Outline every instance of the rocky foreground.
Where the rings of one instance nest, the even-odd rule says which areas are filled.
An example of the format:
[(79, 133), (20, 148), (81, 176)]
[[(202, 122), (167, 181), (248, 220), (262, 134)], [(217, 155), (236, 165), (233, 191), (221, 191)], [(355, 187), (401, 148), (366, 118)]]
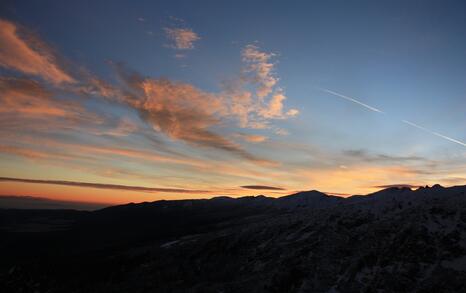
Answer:
[(114, 207), (94, 212), (67, 215), (72, 224), (53, 230), (53, 221), (42, 213), (42, 222), (50, 225), (46, 231), (16, 231), (36, 217), (18, 216), (10, 210), (1, 212), (4, 240), (0, 240), (2, 255), (11, 252), (2, 266), (0, 281), (0, 292), (442, 292), (466, 292), (466, 187), (443, 188), (437, 185), (430, 188), (423, 188), (413, 191), (407, 188), (391, 188), (365, 196), (355, 196), (345, 199), (330, 196), (314, 191), (301, 193), (278, 199), (259, 196), (239, 199), (223, 198), (199, 201), (167, 201)]

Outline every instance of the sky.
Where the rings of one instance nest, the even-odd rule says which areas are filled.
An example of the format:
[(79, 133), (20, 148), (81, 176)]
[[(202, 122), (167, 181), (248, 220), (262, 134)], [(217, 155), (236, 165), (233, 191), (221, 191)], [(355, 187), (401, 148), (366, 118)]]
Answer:
[(280, 196), (298, 191), (314, 189), (336, 195), (366, 194), (391, 185), (423, 186), (437, 183), (447, 186), (466, 184), (466, 4), (461, 1), (287, 1), (3, 1), (0, 5), (0, 195), (35, 196), (59, 200), (105, 203), (120, 203), (173, 199), (255, 195)]

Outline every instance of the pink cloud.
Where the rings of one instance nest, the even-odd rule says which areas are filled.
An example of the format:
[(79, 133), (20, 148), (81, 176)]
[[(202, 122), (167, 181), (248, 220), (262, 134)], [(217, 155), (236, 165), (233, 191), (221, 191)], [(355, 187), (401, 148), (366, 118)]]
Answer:
[(164, 28), (167, 38), (172, 42), (171, 47), (180, 50), (186, 50), (193, 49), (194, 47), (194, 43), (200, 39), (200, 38), (197, 33), (188, 28)]
[[(123, 105), (136, 110), (142, 121), (149, 125), (156, 131), (173, 140), (178, 140), (195, 146), (212, 148), (224, 151), (261, 164), (271, 163), (255, 156), (231, 139), (231, 133), (223, 134), (220, 128), (233, 125), (243, 128), (260, 129), (270, 128), (270, 122), (274, 119), (283, 119), (298, 114), (297, 110), (292, 109), (285, 113), (284, 101), (286, 97), (282, 91), (275, 88), (278, 78), (273, 74), (274, 64), (271, 60), (274, 54), (261, 51), (257, 46), (247, 45), (242, 52), (242, 57), (246, 67), (252, 78), (240, 82), (231, 90), (216, 92), (208, 92), (187, 83), (151, 78), (144, 78), (136, 74), (121, 73), (122, 84), (110, 84), (83, 69), (77, 71), (73, 78), (60, 67), (56, 55), (47, 45), (35, 37), (26, 34), (24, 29), (9, 21), (0, 20), (0, 66), (26, 74), (40, 77), (51, 83), (46, 86), (35, 80), (24, 78), (0, 77), (0, 114), (1, 133), (5, 135), (24, 130), (46, 133), (61, 131), (77, 131), (93, 135), (111, 135), (113, 139), (142, 131), (138, 124), (124, 119), (115, 122), (115, 117), (99, 115), (83, 107), (81, 99), (58, 98), (57, 93), (74, 96), (96, 98)], [(166, 28), (167, 35), (174, 43), (176, 49), (192, 49), (199, 36), (190, 29)], [(252, 135), (242, 138), (249, 142), (260, 142), (266, 140), (266, 136)], [(249, 90), (251, 85), (257, 87), (257, 91)]]
[(261, 135), (247, 134), (242, 133), (238, 133), (234, 135), (248, 142), (254, 143), (258, 143), (266, 141), (268, 138), (265, 136)]
[(205, 92), (189, 84), (158, 79), (144, 79), (137, 81), (133, 79), (129, 81), (137, 95), (125, 97), (125, 103), (138, 111), (142, 119), (151, 125), (153, 129), (166, 135), (170, 138), (177, 140), (181, 140), (193, 145), (204, 147), (210, 147), (230, 152), (251, 160), (261, 161), (233, 142), (223, 136), (212, 131), (211, 128), (222, 124), (222, 118), (229, 117), (229, 110), (227, 105), (223, 96)]
[(69, 83), (75, 82), (75, 80), (62, 69), (58, 64), (56, 58), (50, 49), (42, 42), (38, 39), (31, 36), (26, 37), (26, 33), (14, 23), (0, 19), (0, 66), (27, 74), (31, 75), (38, 76), (54, 84)]
[(250, 75), (250, 80), (254, 83), (258, 84), (258, 89), (257, 87), (256, 93), (259, 98), (262, 98), (268, 95), (273, 91), (273, 87), (277, 84), (278, 78), (273, 74), (274, 65), (271, 61), (275, 54), (260, 51), (258, 47), (254, 45), (247, 45), (242, 51), (242, 58), (246, 65), (245, 72)]
[(36, 81), (24, 78), (18, 78), (0, 77), (0, 113), (7, 114), (9, 113), (23, 116), (23, 118), (42, 118), (46, 117), (69, 118), (77, 118), (82, 114), (86, 112), (79, 103), (72, 101), (63, 101), (53, 98), (53, 93), (48, 90)]

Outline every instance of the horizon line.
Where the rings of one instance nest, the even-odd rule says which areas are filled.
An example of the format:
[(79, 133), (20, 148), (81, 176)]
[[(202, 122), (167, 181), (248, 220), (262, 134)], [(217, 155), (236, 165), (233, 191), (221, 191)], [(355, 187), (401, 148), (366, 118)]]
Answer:
[[(213, 191), (198, 190), (167, 188), (159, 188), (138, 186), (134, 186), (111, 184), (81, 182), (57, 180), (48, 180), (30, 179), (6, 177), (0, 177), (0, 182), (19, 182), (35, 184), (45, 184), (71, 186), (90, 188), (105, 189), (128, 190), (141, 191), (164, 192), (200, 193), (210, 193)], [(111, 202), (83, 201), (78, 200), (58, 199), (40, 195), (22, 195), (0, 194), (0, 197), (4, 198), (8, 197), (13, 198), (28, 198), (34, 200), (46, 200), (51, 201), (71, 203), (92, 204), (114, 206), (132, 203), (141, 203), (146, 201), (131, 202), (131, 201), (119, 203)], [(317, 191), (330, 196), (345, 198), (357, 195), (367, 196), (375, 192), (371, 192), (366, 194), (356, 194), (336, 192), (321, 191), (313, 189), (292, 191), (288, 194), (277, 197), (267, 196), (271, 198), (278, 198), (295, 194), (300, 192)], [(429, 187), (429, 185), (411, 184), (382, 184), (380, 185), (374, 185), (370, 187), (379, 189), (376, 192), (386, 189), (393, 188), (408, 188), (412, 190), (424, 187)], [(220, 194), (212, 197), (199, 198), (195, 199), (190, 198), (178, 199), (168, 199), (169, 200), (183, 200), (212, 199), (218, 197), (226, 197)], [(251, 195), (243, 195), (245, 196), (225, 196), (231, 198), (239, 198), (251, 196)], [(439, 185), (443, 187), (447, 187), (462, 186), (462, 185), (445, 186), (438, 184), (431, 184), (431, 186)], [(166, 199), (160, 199), (149, 202), (154, 202), (164, 200)], [(252, 195), (253, 196), (260, 196), (258, 195)]]

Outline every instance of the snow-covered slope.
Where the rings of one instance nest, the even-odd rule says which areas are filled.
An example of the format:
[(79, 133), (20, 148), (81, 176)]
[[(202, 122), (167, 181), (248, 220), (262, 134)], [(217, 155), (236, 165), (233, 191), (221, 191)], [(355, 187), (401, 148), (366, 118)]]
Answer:
[[(35, 271), (15, 270), (0, 276), (0, 283), (7, 282), (12, 290), (22, 289), (27, 293), (31, 284), (41, 283), (45, 292), (281, 292), (466, 292), (466, 186), (446, 188), (435, 186), (412, 190), (405, 188), (390, 188), (365, 196), (354, 196), (346, 199), (329, 196), (316, 191), (304, 192), (277, 199), (259, 196), (234, 199), (226, 197), (200, 201), (160, 202), (111, 208), (97, 214), (101, 217), (112, 215), (113, 226), (118, 218), (127, 219), (128, 215), (141, 215), (144, 210), (144, 221), (148, 220), (151, 213), (162, 211), (166, 213), (175, 212), (170, 219), (210, 227), (202, 232), (170, 237), (162, 242), (141, 243), (137, 241), (117, 250), (105, 249), (105, 256), (95, 259), (97, 254), (81, 255), (78, 263), (74, 258), (60, 259), (62, 265), (50, 264), (57, 273), (45, 273), (42, 268)], [(95, 271), (91, 279), (81, 276), (87, 270)], [(65, 281), (56, 277), (64, 274), (70, 278)], [(223, 214), (230, 211), (231, 217), (225, 218)], [(81, 261), (87, 257), (89, 263)], [(191, 220), (185, 217), (195, 215)], [(79, 275), (70, 272), (80, 271)]]

